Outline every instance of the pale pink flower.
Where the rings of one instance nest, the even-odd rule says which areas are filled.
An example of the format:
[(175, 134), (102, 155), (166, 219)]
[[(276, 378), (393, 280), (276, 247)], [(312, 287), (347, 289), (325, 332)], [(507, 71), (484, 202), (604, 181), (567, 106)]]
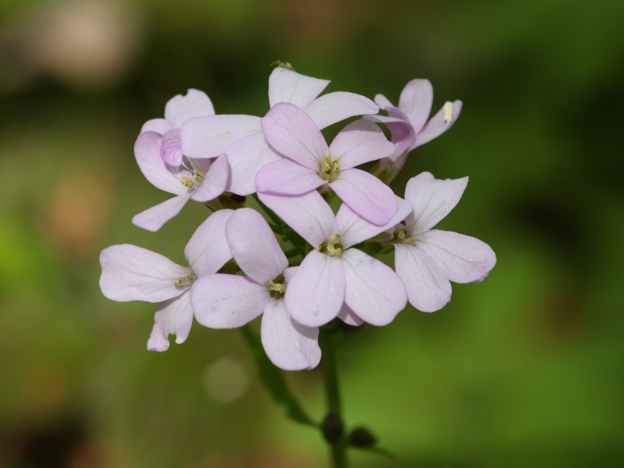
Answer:
[(198, 288), (196, 279), (215, 274), (232, 256), (225, 236), (224, 225), (231, 215), (233, 210), (221, 210), (211, 215), (195, 232), (185, 248), (185, 256), (189, 263), (189, 267), (180, 266), (160, 254), (132, 245), (127, 244), (110, 246), (102, 251), (100, 258), (102, 273), (100, 280), (100, 288), (107, 298), (122, 302), (137, 300), (158, 304), (153, 328), (147, 346), (150, 351), (165, 351), (169, 348), (168, 334), (176, 334), (176, 343), (183, 343), (189, 334), (193, 319), (193, 311), (190, 300), (190, 291)]
[[(185, 155), (195, 158), (214, 156), (224, 153), (228, 153), (231, 170), (231, 181), (227, 190), (240, 195), (248, 195), (256, 192), (255, 179), (257, 172), (265, 165), (282, 158), (268, 145), (262, 132), (260, 117), (245, 115), (217, 115), (188, 120), (180, 130)], [(269, 77), (269, 103), (271, 107), (279, 103), (290, 103), (302, 109), (314, 122), (317, 127), (321, 129), (347, 118), (359, 115), (376, 114), (379, 110), (376, 104), (364, 96), (347, 92), (334, 92), (318, 97), (330, 82), (300, 74), (284, 67), (276, 67)]]
[(320, 131), (310, 117), (298, 107), (288, 103), (281, 103), (274, 106), (262, 120), (263, 131), (269, 144), (286, 158), (267, 165), (258, 172), (256, 179), (257, 192), (284, 196), (300, 195), (323, 186), (328, 186), (356, 213), (370, 222), (379, 225), (386, 224), (397, 212), (396, 197), (391, 189), (374, 176), (354, 167), (359, 165), (386, 157), (394, 151), (394, 145), (388, 141), (379, 127), (370, 121), (360, 119), (348, 125), (339, 132), (329, 147)]
[(454, 208), (459, 201), (467, 185), (468, 177), (458, 179), (437, 180), (427, 171), (409, 180), (404, 197), (413, 205), (413, 212), (394, 228), (393, 233), (395, 249), (395, 270), (406, 286), (409, 302), (418, 309), (424, 312), (434, 312), (446, 305), (451, 299), (451, 282), (464, 283), (482, 281), (496, 264), (496, 255), (487, 244), (475, 238), (452, 232), (431, 229)]
[(336, 216), (318, 192), (313, 191), (298, 196), (286, 197), (259, 193), (260, 199), (314, 248), (307, 255), (290, 281), (284, 299), (288, 311), (297, 322), (313, 327), (324, 325), (338, 316), (349, 323), (358, 323), (362, 321), (379, 326), (389, 324), (404, 307), (407, 301), (406, 291), (400, 279), (390, 267), (352, 246), (377, 235), (395, 224), (409, 213), (410, 204), (398, 198), (398, 212), (386, 226), (376, 226), (359, 217), (346, 204), (342, 204)]
[(289, 288), (290, 281), (297, 268), (288, 268), (288, 261), (266, 221), (259, 213), (249, 208), (243, 208), (236, 211), (227, 222), (226, 234), (233, 257), (241, 269), (247, 276), (219, 274), (204, 277), (197, 280), (198, 287), (191, 292), (191, 300), (198, 322), (209, 328), (233, 328), (243, 326), (262, 314), (261, 341), (268, 356), (275, 365), (286, 370), (310, 369), (317, 366), (320, 360), (321, 352), (318, 342), (318, 327), (308, 327), (295, 322), (289, 314), (283, 300), (284, 294)]

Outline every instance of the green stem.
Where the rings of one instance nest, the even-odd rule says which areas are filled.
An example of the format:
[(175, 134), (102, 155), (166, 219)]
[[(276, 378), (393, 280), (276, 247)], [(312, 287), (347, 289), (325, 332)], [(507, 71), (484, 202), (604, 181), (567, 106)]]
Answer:
[[(325, 386), (328, 409), (328, 413), (333, 412), (341, 422), (342, 421), (341, 402), (340, 397), (336, 358), (335, 330), (329, 329), (322, 329), (320, 335), (323, 354), (323, 370), (325, 381)], [(343, 437), (338, 441), (331, 444), (331, 454), (334, 468), (347, 468), (346, 444)]]

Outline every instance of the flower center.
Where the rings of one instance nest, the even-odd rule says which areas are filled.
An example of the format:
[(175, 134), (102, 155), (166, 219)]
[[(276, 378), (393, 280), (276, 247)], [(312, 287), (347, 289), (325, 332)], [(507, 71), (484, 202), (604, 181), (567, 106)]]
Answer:
[(189, 273), (188, 275), (180, 277), (174, 284), (175, 288), (181, 289), (186, 288), (191, 286), (193, 282), (197, 279), (193, 273)]
[(184, 186), (188, 188), (192, 191), (198, 189), (201, 185), (204, 179), (204, 175), (201, 171), (197, 170), (193, 170), (190, 177), (186, 175), (181, 175), (180, 180)]
[(266, 287), (268, 288), (271, 298), (279, 299), (283, 297), (285, 293), (286, 289), (286, 283), (283, 275), (279, 275), (279, 276), (272, 280), (266, 283)]
[(405, 221), (401, 221), (401, 223), (395, 227), (394, 234), (393, 238), (391, 242), (395, 243), (408, 244), (415, 245), (416, 243), (415, 237), (410, 235)]
[(343, 250), (340, 241), (341, 237), (339, 233), (335, 233), (325, 242), (320, 245), (319, 251), (331, 257), (340, 256)]
[(326, 154), (321, 165), (319, 174), (322, 179), (327, 181), (331, 183), (338, 177), (340, 172), (338, 160), (330, 158), (329, 154)]

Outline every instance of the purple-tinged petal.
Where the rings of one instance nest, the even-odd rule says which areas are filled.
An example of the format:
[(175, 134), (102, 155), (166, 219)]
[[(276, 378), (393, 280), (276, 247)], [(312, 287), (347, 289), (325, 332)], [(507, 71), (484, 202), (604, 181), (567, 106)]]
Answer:
[(398, 107), (408, 116), (416, 134), (420, 132), (428, 118), (431, 110), (433, 99), (433, 88), (430, 82), (424, 79), (417, 79), (409, 81), (401, 93)]
[(173, 167), (177, 167), (181, 165), (183, 156), (180, 139), (180, 134), (178, 129), (173, 129), (163, 134), (160, 154), (165, 163)]
[(433, 116), (419, 134), (417, 134), (416, 140), (410, 149), (413, 149), (426, 143), (432, 140), (448, 130), (453, 125), (460, 115), (462, 107), (462, 102), (458, 100), (451, 102), (447, 102), (439, 112)]
[(227, 209), (215, 211), (196, 230), (187, 244), (184, 253), (187, 260), (196, 276), (203, 276), (216, 273), (222, 266), (232, 258), (232, 256), (225, 232), (226, 223), (233, 214), (233, 210)]
[(341, 320), (346, 324), (352, 326), (362, 326), (365, 322), (361, 319), (350, 309), (346, 303), (344, 303), (337, 317)]
[(452, 232), (437, 230), (432, 230), (419, 235), (416, 239), (416, 243), (420, 245), (427, 253), (449, 280), (458, 283), (480, 282), (485, 278), (496, 263), (496, 255), (489, 245), (476, 238)]
[(191, 194), (191, 198), (195, 201), (202, 202), (213, 200), (224, 192), (229, 182), (230, 170), (227, 154), (221, 154), (216, 160), (212, 162), (207, 173), (205, 174), (200, 187)]
[(333, 182), (329, 184), (334, 191), (346, 205), (348, 205), (355, 213), (372, 223), (382, 226), (389, 222), (397, 212), (398, 208), (395, 194), (390, 188), (374, 176), (368, 173), (358, 169), (349, 169), (341, 172), (338, 178)]
[(414, 209), (413, 220), (410, 224), (411, 234), (418, 234), (429, 230), (450, 213), (450, 212), (457, 204), (461, 198), (468, 182), (468, 177), (457, 179), (447, 179), (445, 180), (435, 179), (431, 173), (427, 172), (423, 172), (409, 180), (406, 186), (405, 199), (411, 203)]
[(212, 103), (208, 96), (203, 92), (195, 89), (189, 89), (186, 96), (178, 95), (168, 101), (165, 107), (165, 118), (174, 124), (175, 128), (179, 128), (187, 120), (195, 117), (210, 116), (215, 114), (214, 108)]
[(279, 160), (271, 163), (263, 167), (258, 173), (256, 177), (256, 189), (258, 192), (282, 195), (300, 195), (311, 191), (327, 183), (318, 174), (318, 172), (307, 168), (293, 161), (283, 158)]
[(174, 286), (177, 280), (191, 273), (190, 268), (178, 265), (160, 254), (129, 244), (109, 246), (100, 253), (100, 260), (102, 271), (99, 284), (104, 296), (112, 300), (124, 302), (137, 300), (156, 303), (180, 296), (185, 290)]
[(304, 107), (311, 102), (326, 88), (330, 81), (315, 78), (302, 75), (292, 70), (282, 67), (276, 67), (271, 74), (269, 78), (269, 98), (270, 106), (272, 107), (281, 102), (288, 102), (300, 107)]
[(336, 217), (338, 228), (338, 232), (341, 236), (341, 245), (346, 249), (356, 244), (374, 237), (383, 232), (393, 228), (404, 219), (412, 212), (412, 207), (410, 203), (396, 196), (398, 207), (396, 215), (385, 225), (375, 225), (365, 220), (359, 216), (345, 204), (341, 205)]
[(338, 134), (329, 147), (329, 155), (339, 161), (340, 170), (346, 170), (362, 164), (389, 156), (395, 151), (395, 146), (387, 140), (381, 129), (374, 123), (368, 120), (361, 119), (348, 125), (342, 130)]
[(282, 196), (258, 193), (260, 201), (274, 212), (296, 232), (315, 248), (319, 248), (320, 244), (329, 239), (331, 235), (337, 233), (337, 225), (331, 208), (318, 192), (313, 191), (297, 196)]
[(180, 128), (183, 154), (191, 158), (207, 158), (216, 157), (226, 152), (233, 143), (244, 137), (261, 131), (260, 118), (256, 116), (244, 115), (214, 115), (210, 116), (193, 118), (186, 121)]
[(359, 318), (372, 325), (381, 326), (389, 324), (401, 310), (403, 310), (407, 302), (407, 295), (403, 284), (395, 272), (385, 264), (357, 249), (349, 249), (343, 252), (342, 257), (346, 281), (345, 296), (345, 302), (349, 307)]
[(264, 137), (263, 133), (259, 132), (247, 136), (239, 140), (230, 147), (227, 152), (231, 170), (231, 182), (228, 190), (239, 195), (249, 195), (256, 192), (256, 188), (255, 181), (258, 171), (268, 164), (283, 159), (269, 146)]
[(301, 324), (311, 327), (319, 327), (329, 322), (337, 316), (344, 302), (345, 288), (345, 275), (342, 261), (337, 257), (330, 257), (316, 250), (311, 250), (300, 265), (296, 273), (287, 284), (284, 300), (287, 309), (293, 318)]
[(150, 183), (161, 190), (178, 195), (188, 192), (178, 178), (172, 174), (165, 164), (160, 153), (162, 138), (160, 134), (153, 132), (146, 132), (140, 134), (136, 141), (134, 148), (135, 157), (141, 171)]
[(238, 265), (244, 273), (259, 284), (263, 285), (281, 275), (288, 266), (288, 261), (281, 248), (272, 230), (260, 213), (250, 208), (243, 208), (236, 211), (229, 220), (226, 226), (226, 235), (234, 258)]
[(132, 223), (136, 226), (149, 231), (154, 232), (158, 231), (163, 225), (178, 214), (190, 198), (188, 195), (181, 195), (169, 199), (138, 214), (133, 217)]
[[(395, 150), (388, 158), (393, 161), (398, 159), (402, 155), (414, 144), (416, 137), (413, 127), (407, 118), (403, 116), (403, 118), (391, 116), (367, 116), (366, 119), (376, 123), (381, 123), (387, 126), (392, 135), (392, 142), (395, 146)], [(396, 108), (390, 108), (398, 114), (403, 114), (400, 110)]]
[(154, 132), (158, 133), (162, 135), (168, 131), (174, 128), (173, 124), (167, 120), (160, 118), (152, 119), (146, 122), (142, 127), (140, 133), (149, 132)]
[(348, 92), (333, 92), (322, 96), (316, 99), (306, 106), (300, 106), (310, 117), (319, 129), (323, 129), (335, 123), (354, 116), (377, 114), (379, 110), (378, 106), (371, 100), (363, 96)]
[(312, 369), (319, 364), (321, 356), (321, 350), (318, 344), (318, 337), (319, 331), (317, 327), (307, 327), (298, 323), (292, 319), (286, 309), (282, 300), (271, 300), (264, 309), (261, 327), (261, 340), (266, 353), (269, 358), (276, 366), (286, 370), (295, 370)]
[(323, 159), (328, 153), (328, 147), (321, 132), (308, 115), (295, 105), (287, 103), (280, 103), (273, 106), (261, 122), (263, 132), (267, 141), (277, 152), (310, 169), (318, 171)]
[(175, 343), (179, 344), (183, 343), (189, 335), (193, 320), (193, 312), (190, 301), (190, 295), (187, 290), (183, 294), (176, 298), (160, 303), (155, 315), (155, 322), (147, 344), (148, 351), (159, 352), (165, 352), (169, 347), (169, 342), (168, 335), (172, 334), (176, 335)]
[(393, 106), (391, 102), (383, 95), (381, 94), (377, 94), (374, 99), (374, 102), (382, 109), (387, 111), (386, 107), (390, 107)]
[(201, 277), (196, 281), (191, 289), (191, 302), (197, 321), (206, 327), (218, 329), (226, 329), (240, 327), (248, 323), (260, 315), (270, 300), (270, 295), (267, 287), (258, 284), (246, 277), (235, 275), (217, 274)]
[(442, 308), (450, 301), (452, 289), (449, 281), (441, 270), (427, 254), (425, 250), (417, 244), (415, 246), (409, 245), (395, 244), (395, 266), (396, 272), (403, 282), (407, 291), (409, 302), (417, 309), (423, 312), (434, 312)]

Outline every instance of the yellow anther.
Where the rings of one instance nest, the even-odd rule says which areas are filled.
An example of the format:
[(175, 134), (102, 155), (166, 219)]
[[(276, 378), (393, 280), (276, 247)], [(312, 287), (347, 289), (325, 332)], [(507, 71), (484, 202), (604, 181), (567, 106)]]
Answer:
[(342, 251), (342, 247), (339, 242), (341, 238), (340, 234), (334, 233), (336, 234), (331, 235), (327, 242), (321, 244), (319, 250), (323, 253), (327, 254), (328, 256), (333, 257), (341, 255)]
[(203, 180), (204, 176), (204, 174), (200, 171), (194, 171), (193, 176), (193, 180), (197, 182), (199, 182)]
[(398, 239), (402, 240), (404, 239), (406, 235), (405, 231), (402, 230), (397, 233), (397, 235)]
[(267, 287), (272, 298), (281, 298), (285, 294), (286, 288), (286, 284), (283, 275), (281, 275), (276, 278), (266, 283), (266, 287)]
[(340, 171), (338, 161), (330, 158), (329, 154), (326, 154), (321, 164), (320, 173), (320, 177), (324, 180), (329, 182), (333, 182), (338, 176)]
[(184, 288), (190, 286), (196, 279), (196, 278), (192, 273), (188, 274), (188, 275), (180, 277), (173, 285), (177, 288)]
[(184, 185), (189, 188), (192, 188), (194, 185), (194, 181), (190, 178), (186, 176), (181, 176), (180, 179), (183, 184)]
[(453, 117), (453, 103), (449, 101), (448, 101), (444, 104), (443, 109), (443, 118), (444, 122), (448, 125), (452, 121)]

